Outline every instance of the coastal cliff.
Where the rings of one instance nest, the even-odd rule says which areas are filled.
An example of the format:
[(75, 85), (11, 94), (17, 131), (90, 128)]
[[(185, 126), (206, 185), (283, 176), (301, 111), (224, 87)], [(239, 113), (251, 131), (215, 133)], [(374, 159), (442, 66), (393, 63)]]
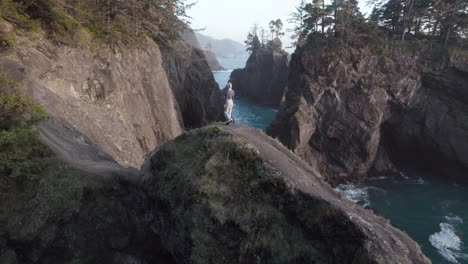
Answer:
[[(180, 22), (175, 14), (185, 7), (177, 1), (161, 8), (145, 1), (95, 1), (79, 2), (38, 0), (30, 2), (1, 1), (0, 38), (0, 94), (2, 101), (0, 112), (0, 263), (205, 263), (209, 262), (244, 263), (270, 262), (285, 263), (430, 263), (415, 242), (384, 219), (342, 197), (323, 181), (324, 176), (276, 141), (255, 129), (234, 125), (197, 128), (222, 118), (222, 96), (202, 51), (177, 38)], [(277, 61), (283, 68), (285, 56)]]
[(248, 60), (244, 69), (237, 69), (232, 72), (230, 78), (233, 84), (234, 89), (239, 97), (245, 98), (255, 103), (275, 106), (279, 106), (286, 88), (288, 80), (288, 54), (283, 51), (279, 52), (269, 48), (260, 48), (257, 50), (253, 51)]
[(420, 163), (431, 163), (440, 167), (456, 165), (458, 172), (468, 170), (466, 156), (459, 154), (468, 151), (467, 145), (459, 142), (466, 142), (468, 129), (466, 122), (462, 122), (466, 117), (466, 101), (464, 89), (468, 86), (466, 68), (457, 65), (430, 62), (429, 58), (398, 48), (377, 52), (369, 48), (349, 48), (345, 54), (339, 54), (332, 48), (315, 49), (306, 47), (296, 50), (292, 57), (289, 83), (285, 101), (275, 120), (268, 129), (268, 133), (278, 139), (326, 176), (332, 184), (362, 179), (369, 176), (398, 174), (395, 164), (405, 159)]
[(120, 163), (127, 166), (139, 167), (147, 153), (160, 144), (179, 135), (185, 128), (200, 127), (212, 121), (222, 119), (222, 101), (221, 94), (201, 51), (190, 47), (181, 42), (171, 48), (161, 47), (149, 38), (139, 45), (132, 47), (114, 45), (94, 44), (90, 47), (57, 46), (48, 40), (40, 37), (25, 37), (17, 36), (17, 45), (1, 53), (0, 64), (10, 76), (21, 82), (25, 91), (33, 96), (39, 104), (43, 105), (52, 116), (66, 120), (100, 146)]
[(198, 33), (194, 33), (192, 30), (188, 29), (179, 34), (182, 40), (193, 47), (194, 48), (203, 50), (203, 53), (206, 60), (209, 66), (212, 71), (217, 71), (226, 70), (220, 63), (218, 60), (218, 55), (212, 50), (206, 48), (210, 48), (210, 45), (204, 45), (200, 44), (198, 39), (197, 38)]
[[(112, 158), (102, 155), (92, 161), (99, 167), (86, 171), (72, 168), (60, 161), (65, 153), (54, 149), (58, 156), (49, 155), (47, 170), (42, 172), (40, 182), (35, 178), (24, 178), (21, 183), (6, 177), (10, 188), (0, 194), (0, 262), (5, 263), (60, 263), (73, 262), (100, 263), (203, 263), (222, 260), (231, 263), (248, 263), (255, 261), (284, 263), (311, 262), (336, 263), (430, 263), (417, 244), (382, 218), (340, 196), (323, 181), (321, 175), (279, 143), (253, 128), (234, 125), (225, 128), (213, 126), (190, 131), (164, 144), (153, 152), (144, 163), (140, 173), (133, 174), (115, 163), (110, 167), (101, 166), (106, 162), (112, 164)], [(93, 145), (80, 143), (70, 139), (81, 134), (69, 126), (67, 134), (57, 141), (80, 145), (81, 154), (93, 156), (98, 151)], [(43, 130), (56, 129), (57, 123), (44, 124)]]

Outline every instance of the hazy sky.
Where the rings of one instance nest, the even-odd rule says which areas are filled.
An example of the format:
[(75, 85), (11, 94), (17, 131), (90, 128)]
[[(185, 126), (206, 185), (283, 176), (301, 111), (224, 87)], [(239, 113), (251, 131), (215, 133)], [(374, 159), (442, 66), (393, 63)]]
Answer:
[[(280, 18), (285, 25), (285, 29), (292, 27), (286, 23), (291, 12), (293, 12), (300, 0), (198, 0), (198, 2), (188, 13), (192, 18), (192, 28), (195, 29), (207, 28), (199, 33), (201, 33), (218, 39), (229, 38), (243, 43), (246, 37), (247, 33), (254, 23), (257, 23), (264, 28), (268, 28), (269, 21)], [(365, 8), (364, 0), (360, 1), (361, 11)], [(289, 38), (285, 36), (283, 42), (289, 43)]]

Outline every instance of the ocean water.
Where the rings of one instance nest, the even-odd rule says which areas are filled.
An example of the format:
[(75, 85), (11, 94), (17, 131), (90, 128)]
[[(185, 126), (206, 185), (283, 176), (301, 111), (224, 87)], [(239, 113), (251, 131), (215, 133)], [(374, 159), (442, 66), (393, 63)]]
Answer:
[[(233, 112), (232, 115), (237, 123), (253, 127), (259, 128), (265, 130), (267, 127), (274, 119), (278, 110), (277, 108), (265, 106), (257, 105), (253, 104), (246, 100), (240, 99), (236, 99), (234, 102)], [(213, 74), (215, 79), (218, 83), (221, 90), (226, 86), (232, 71), (237, 68), (243, 68), (248, 57), (239, 57), (237, 58), (220, 58), (219, 60), (222, 65), (229, 70), (223, 71), (214, 71)], [(235, 86), (233, 89), (235, 90)]]
[(443, 180), (443, 175), (431, 176), (420, 171), (408, 170), (402, 173), (401, 181), (390, 180), (384, 177), (372, 180), (360, 186), (352, 185), (341, 185), (336, 190), (364, 207), (371, 208), (377, 213), (389, 219), (393, 225), (409, 234), (413, 239), (419, 243), (424, 253), (431, 259), (434, 264), (468, 263), (468, 186), (458, 185), (448, 180)]

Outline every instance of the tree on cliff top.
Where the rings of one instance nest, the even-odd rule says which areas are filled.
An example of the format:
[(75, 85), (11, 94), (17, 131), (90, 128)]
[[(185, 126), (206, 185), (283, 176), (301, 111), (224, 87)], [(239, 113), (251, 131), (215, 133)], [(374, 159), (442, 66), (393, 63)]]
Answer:
[(154, 39), (169, 40), (177, 38), (179, 32), (187, 28), (189, 23), (189, 18), (186, 14), (186, 10), (194, 4), (186, 4), (186, 0), (78, 0), (32, 0), (28, 1), (2, 0), (0, 4), (0, 17), (21, 28), (29, 30), (37, 25), (41, 26), (49, 37), (60, 43), (72, 45), (80, 42), (80, 30), (83, 29), (95, 37), (111, 41), (120, 40), (132, 42), (141, 37), (148, 36)]
[(248, 32), (247, 39), (245, 42), (247, 48), (246, 49), (247, 51), (252, 53), (259, 49), (262, 45), (259, 39), (257, 34), (259, 30), (258, 24), (254, 24), (252, 27), (250, 32)]
[(272, 41), (276, 38), (280, 38), (286, 34), (283, 31), (283, 26), (284, 26), (280, 18), (276, 20), (271, 20), (269, 24), (269, 26), (271, 34), (271, 41)]
[(304, 0), (300, 0), (300, 3), (295, 7), (295, 11), (291, 13), (288, 22), (292, 24), (294, 28), (286, 30), (289, 32), (293, 32), (292, 33), (291, 39), (293, 40), (293, 45), (302, 45), (303, 43), (305, 25), (304, 20), (306, 17), (306, 1)]
[(468, 0), (387, 0), (382, 2), (376, 0), (372, 2), (375, 6), (371, 18), (371, 22), (376, 24), (384, 29), (390, 37), (404, 41), (410, 36), (417, 39), (427, 39), (440, 42), (444, 47), (448, 46), (450, 41), (453, 43), (461, 41), (466, 42), (468, 26)]
[[(301, 8), (306, 11), (303, 21), (299, 18), (302, 11), (298, 5), (292, 21), (296, 21), (297, 29), (296, 33), (303, 33), (305, 42), (311, 45), (328, 45), (321, 40), (331, 40), (338, 45), (342, 45), (344, 51), (351, 45), (361, 46), (384, 41), (388, 44), (391, 40), (396, 46), (398, 41), (403, 42), (409, 40), (415, 41), (423, 45), (436, 52), (450, 49), (466, 49), (468, 45), (467, 41), (468, 33), (468, 0), (369, 0), (374, 7), (370, 16), (367, 20), (359, 11), (356, 0), (328, 0), (327, 4), (322, 0), (313, 0), (312, 3), (307, 3)], [(412, 45), (406, 45), (409, 49)], [(297, 34), (293, 37), (297, 39)]]

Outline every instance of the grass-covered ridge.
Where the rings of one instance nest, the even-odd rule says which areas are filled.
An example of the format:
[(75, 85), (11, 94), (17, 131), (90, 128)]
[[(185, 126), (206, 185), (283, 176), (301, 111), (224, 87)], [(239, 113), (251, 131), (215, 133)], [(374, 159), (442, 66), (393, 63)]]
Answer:
[(347, 256), (355, 256), (363, 244), (362, 237), (345, 216), (325, 202), (313, 198), (292, 189), (279, 173), (264, 162), (255, 148), (241, 138), (236, 138), (225, 132), (220, 128), (215, 126), (191, 131), (162, 146), (152, 158), (153, 176), (147, 177), (144, 183), (147, 191), (157, 203), (157, 209), (164, 217), (159, 225), (161, 229), (161, 237), (167, 241), (169, 250), (179, 260), (196, 263), (329, 263), (344, 263)]

